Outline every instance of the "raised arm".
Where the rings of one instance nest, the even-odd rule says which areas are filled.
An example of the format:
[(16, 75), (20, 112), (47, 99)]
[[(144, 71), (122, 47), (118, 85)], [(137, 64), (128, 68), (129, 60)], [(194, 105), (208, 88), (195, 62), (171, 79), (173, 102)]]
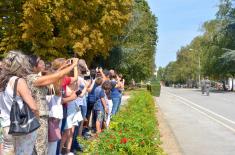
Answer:
[(99, 71), (101, 75), (104, 80), (107, 80), (107, 78), (104, 73), (102, 68), (99, 68)]
[(78, 80), (78, 68), (77, 64), (74, 68), (74, 77), (71, 77), (71, 83), (73, 83)]
[(75, 66), (77, 66), (78, 59), (76, 58), (71, 59), (73, 60), (73, 64), (61, 70), (49, 75), (41, 76), (36, 80), (35, 80), (33, 84), (35, 85), (33, 86), (46, 86), (50, 84), (52, 84), (56, 82), (61, 79), (64, 75), (68, 74), (74, 67), (75, 69)]

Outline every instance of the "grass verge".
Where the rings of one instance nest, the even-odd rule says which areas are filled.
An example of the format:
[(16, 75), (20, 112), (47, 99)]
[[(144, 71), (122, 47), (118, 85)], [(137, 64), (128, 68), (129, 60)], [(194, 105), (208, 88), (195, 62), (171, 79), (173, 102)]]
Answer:
[(156, 112), (155, 103), (153, 98), (149, 92), (143, 90), (139, 90), (131, 92), (131, 97), (126, 105), (122, 107), (120, 112), (112, 118), (112, 121), (109, 129), (101, 133), (95, 140), (91, 141), (87, 141), (80, 139), (85, 147), (85, 153), (92, 154), (133, 154), (140, 155), (149, 154), (160, 155), (164, 154), (162, 149), (160, 146), (161, 142), (160, 141), (160, 135), (159, 131), (157, 127)]

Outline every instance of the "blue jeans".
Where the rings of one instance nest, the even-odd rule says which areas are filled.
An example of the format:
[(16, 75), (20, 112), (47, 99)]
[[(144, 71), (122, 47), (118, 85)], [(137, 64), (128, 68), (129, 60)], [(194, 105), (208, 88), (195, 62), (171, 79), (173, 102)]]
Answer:
[[(65, 125), (66, 125), (67, 111), (67, 107), (63, 107), (63, 112), (64, 118), (62, 120), (61, 131), (61, 135), (64, 131)], [(60, 145), (61, 141), (60, 139), (57, 143), (57, 147), (56, 154), (60, 154)]]
[(81, 110), (82, 116), (85, 120), (86, 117), (87, 111), (87, 106), (80, 106)]
[(112, 110), (112, 115), (115, 115), (117, 113), (120, 101), (120, 97), (114, 97), (116, 98), (112, 98), (113, 105)]
[(120, 94), (118, 107), (117, 109), (117, 113), (119, 111), (121, 103), (122, 98), (122, 94)]
[(77, 126), (75, 127), (73, 137), (71, 149), (70, 151), (73, 152), (79, 150), (79, 144), (77, 140), (77, 137), (78, 135), (80, 123), (79, 122), (79, 126)]

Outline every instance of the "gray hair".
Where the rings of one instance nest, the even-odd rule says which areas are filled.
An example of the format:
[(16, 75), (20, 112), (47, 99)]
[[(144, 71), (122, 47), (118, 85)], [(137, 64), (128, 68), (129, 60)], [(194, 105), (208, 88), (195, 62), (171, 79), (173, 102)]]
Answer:
[(14, 76), (21, 77), (19, 78), (24, 78), (28, 75), (32, 73), (32, 67), (29, 61), (29, 57), (24, 54), (20, 51), (14, 50), (8, 52), (6, 57), (3, 59), (1, 67), (0, 82), (0, 88), (1, 90), (5, 89), (6, 85), (11, 77)]

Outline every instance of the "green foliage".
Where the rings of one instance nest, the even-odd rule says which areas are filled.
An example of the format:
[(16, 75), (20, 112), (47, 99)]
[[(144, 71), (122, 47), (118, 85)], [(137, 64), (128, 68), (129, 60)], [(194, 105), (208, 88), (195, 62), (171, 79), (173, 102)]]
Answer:
[(154, 81), (151, 81), (150, 86), (150, 91), (151, 95), (158, 97), (160, 96), (161, 88), (160, 81), (156, 80), (152, 80)]
[(22, 0), (20, 1), (4, 2), (1, 8), (7, 8), (7, 10), (13, 10), (13, 15), (12, 12), (2, 14), (1, 19), (7, 18), (7, 21), (0, 22), (0, 27), (5, 27), (6, 29), (0, 34), (4, 34), (1, 39), (0, 52), (7, 52), (9, 49), (20, 48), (25, 51), (34, 53), (46, 59), (65, 56), (65, 57), (69, 55), (68, 50), (71, 50), (80, 57), (85, 55), (91, 59), (98, 55), (107, 56), (109, 51), (113, 47), (113, 42), (110, 42), (115, 35), (121, 34), (124, 27), (129, 20), (132, 13), (131, 9), (133, 4), (132, 0), (108, 1), (92, 0), (88, 1), (66, 0), (61, 0), (57, 1), (51, 0)]
[(46, 0), (2, 0), (0, 4), (0, 58), (6, 52), (13, 49), (20, 49), (27, 54), (32, 53), (39, 55), (42, 59), (51, 60), (58, 57), (70, 57), (75, 55), (86, 60), (90, 67), (91, 64), (95, 66), (96, 60), (105, 60), (103, 67), (116, 69), (123, 74), (127, 82), (133, 78), (136, 81), (145, 80), (152, 76), (155, 70), (155, 59), (156, 43), (158, 38), (157, 33), (157, 18), (151, 12), (147, 2), (144, 0), (120, 0), (116, 1), (100, 0)]
[(107, 63), (109, 68), (113, 68), (123, 73), (126, 80), (129, 81), (132, 79), (139, 82), (139, 81), (147, 79), (152, 76), (155, 70), (155, 57), (156, 43), (158, 38), (157, 33), (157, 23), (156, 25), (157, 20), (155, 16), (151, 12), (149, 6), (145, 0), (139, 0), (135, 1), (133, 9), (133, 15), (125, 28), (124, 33), (121, 35), (114, 37), (114, 41), (116, 42), (116, 46), (112, 49), (110, 55), (107, 60), (109, 62)]
[(143, 155), (148, 154), (154, 154), (159, 155), (164, 154), (162, 148), (160, 148), (160, 136), (159, 131), (157, 127), (155, 104), (153, 99), (151, 95), (146, 91), (136, 91), (132, 93), (131, 99), (128, 102), (115, 117), (113, 117), (110, 127), (110, 129), (106, 130), (98, 136), (98, 138), (94, 141), (86, 141), (82, 140), (86, 147), (85, 153), (94, 154), (134, 154), (138, 155), (139, 154)]

